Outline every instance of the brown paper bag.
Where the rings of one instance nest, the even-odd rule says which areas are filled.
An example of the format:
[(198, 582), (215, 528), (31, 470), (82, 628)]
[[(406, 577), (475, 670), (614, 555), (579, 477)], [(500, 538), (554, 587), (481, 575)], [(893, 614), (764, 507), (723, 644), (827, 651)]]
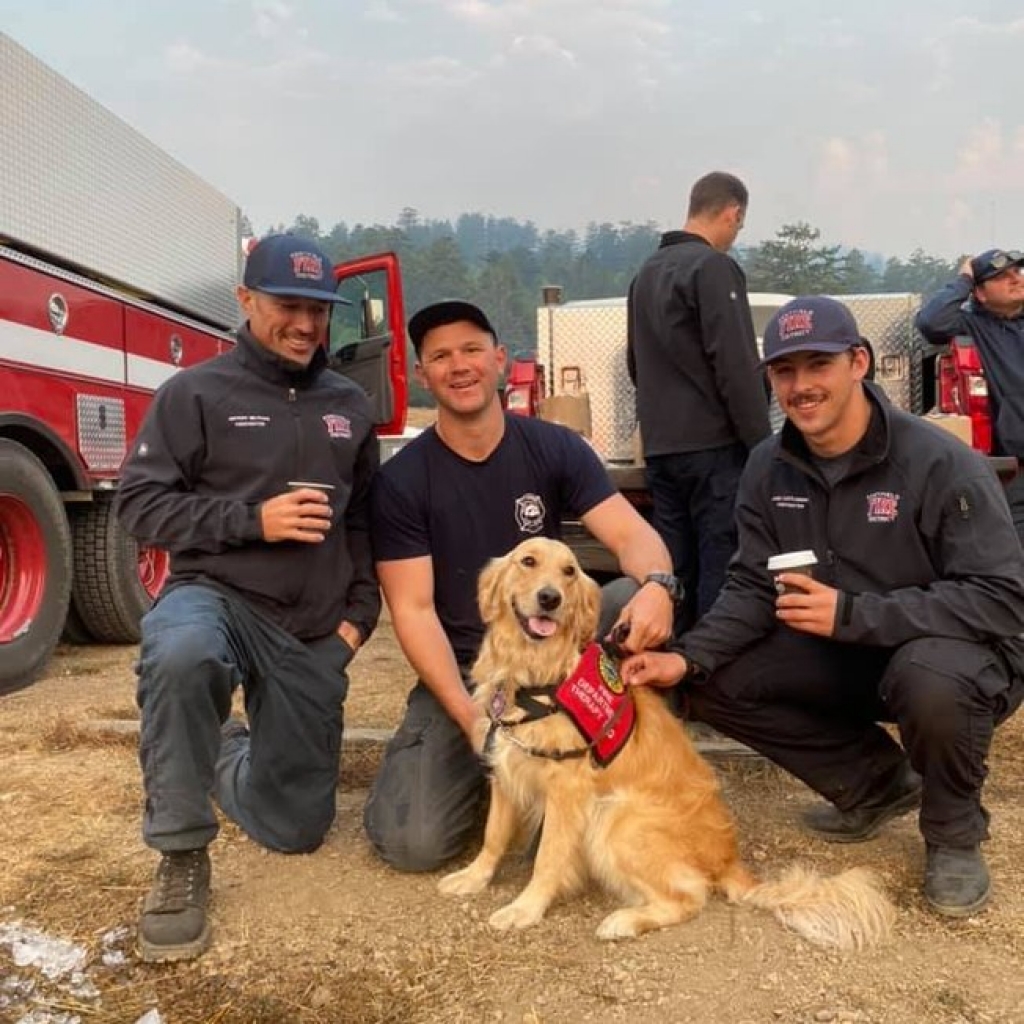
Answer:
[(539, 414), (541, 419), (560, 424), (588, 438), (592, 432), (592, 423), (589, 393), (583, 392), (575, 395), (556, 395), (543, 398), (539, 403)]
[(972, 422), (970, 416), (953, 414), (944, 414), (931, 411), (924, 415), (925, 420), (953, 434), (966, 444), (971, 447), (973, 435)]

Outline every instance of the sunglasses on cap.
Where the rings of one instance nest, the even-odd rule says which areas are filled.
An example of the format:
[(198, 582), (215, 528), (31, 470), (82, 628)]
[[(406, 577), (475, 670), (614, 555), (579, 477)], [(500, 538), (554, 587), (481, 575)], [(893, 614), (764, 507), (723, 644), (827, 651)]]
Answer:
[(1008, 252), (999, 252), (992, 256), (988, 261), (988, 267), (994, 271), (1001, 272), (1006, 269), (1017, 266), (1024, 262), (1024, 252), (1013, 250)]

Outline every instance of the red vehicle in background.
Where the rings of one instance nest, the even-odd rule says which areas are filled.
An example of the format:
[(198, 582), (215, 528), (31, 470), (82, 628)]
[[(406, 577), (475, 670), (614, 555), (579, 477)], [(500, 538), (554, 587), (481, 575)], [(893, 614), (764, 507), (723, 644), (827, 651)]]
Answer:
[(963, 336), (951, 339), (947, 351), (937, 357), (935, 362), (936, 404), (939, 411), (948, 414), (968, 416), (970, 422), (972, 447), (989, 454), (992, 449), (992, 426), (987, 384), (978, 351), (971, 338)]

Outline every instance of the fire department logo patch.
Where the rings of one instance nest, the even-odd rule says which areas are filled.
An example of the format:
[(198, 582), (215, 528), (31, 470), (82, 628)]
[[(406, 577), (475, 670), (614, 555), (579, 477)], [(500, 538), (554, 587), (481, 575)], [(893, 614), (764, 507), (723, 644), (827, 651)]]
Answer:
[(540, 532), (543, 527), (546, 512), (542, 498), (538, 495), (527, 493), (516, 499), (515, 508), (516, 521), (519, 528), (523, 533), (534, 534)]
[(804, 336), (812, 332), (814, 315), (812, 310), (798, 308), (779, 316), (778, 321), (779, 334), (782, 341), (786, 341)]
[(329, 435), (333, 439), (350, 439), (352, 435), (351, 421), (346, 417), (338, 414), (327, 414), (322, 417), (325, 424)]
[(867, 521), (873, 523), (892, 523), (897, 519), (899, 502), (901, 496), (892, 492), (874, 492), (866, 495), (867, 507)]
[(296, 252), (291, 255), (292, 271), (295, 278), (322, 281), (324, 277), (323, 262), (320, 256), (314, 253), (306, 252)]

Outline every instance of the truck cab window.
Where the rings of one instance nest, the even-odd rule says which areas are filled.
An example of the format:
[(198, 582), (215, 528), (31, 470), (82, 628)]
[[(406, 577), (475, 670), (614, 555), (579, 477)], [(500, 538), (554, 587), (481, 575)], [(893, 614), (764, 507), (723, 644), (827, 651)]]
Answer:
[(335, 304), (332, 315), (329, 338), (330, 366), (362, 386), (372, 402), (375, 422), (381, 424), (389, 422), (394, 413), (394, 394), (389, 372), (389, 355), (392, 339), (388, 326), (388, 309), (387, 274), (382, 269), (341, 279), (337, 292), (351, 304)]

